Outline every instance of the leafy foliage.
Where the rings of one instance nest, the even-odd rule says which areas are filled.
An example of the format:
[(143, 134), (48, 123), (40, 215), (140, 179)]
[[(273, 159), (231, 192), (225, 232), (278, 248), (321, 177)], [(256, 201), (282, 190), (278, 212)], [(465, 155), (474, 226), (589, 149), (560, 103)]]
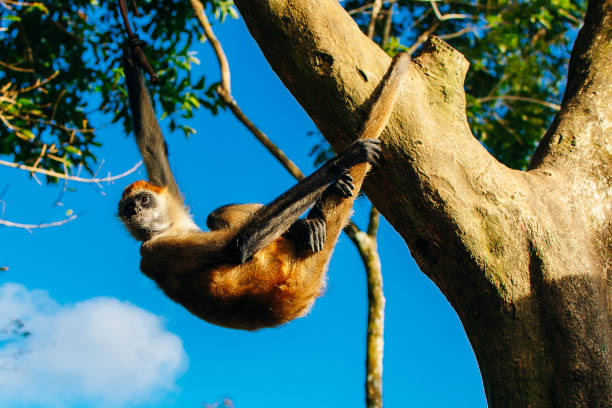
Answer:
[[(465, 83), (468, 107), (468, 118), (474, 135), (501, 161), (514, 168), (526, 168), (532, 153), (556, 112), (555, 105), (561, 100), (571, 47), (586, 7), (586, 0), (486, 0), (436, 1), (400, 0), (396, 2), (386, 2), (377, 22), (375, 39), (392, 55), (400, 51), (414, 51), (426, 38), (423, 33), (438, 35), (465, 55), (471, 64)], [(353, 15), (362, 30), (366, 30), (370, 20), (370, 9), (364, 6), (372, 2), (358, 0), (345, 2), (346, 10), (358, 10)]]
[[(121, 50), (126, 37), (115, 2), (101, 2), (97, 0), (56, 0), (45, 4), (13, 1), (0, 1), (2, 16), (0, 23), (0, 47), (3, 51), (0, 58), (0, 154), (11, 156), (14, 161), (43, 167), (61, 172), (80, 164), (91, 173), (91, 166), (96, 160), (94, 148), (100, 145), (92, 124), (98, 112), (103, 112), (102, 121), (122, 122), (127, 133), (131, 126), (124, 97), (126, 93), (122, 83)], [(186, 124), (193, 115), (193, 109), (203, 106), (215, 112), (219, 105), (214, 92), (215, 84), (207, 84), (204, 77), (194, 78), (190, 71), (192, 64), (199, 62), (189, 49), (198, 33), (190, 2), (173, 0), (139, 0), (138, 5), (143, 17), (131, 19), (138, 33), (148, 46), (145, 50), (160, 79), (157, 85), (151, 84), (152, 94), (170, 120), (171, 129), (180, 128), (187, 135), (196, 132)], [(231, 3), (225, 0), (210, 1), (214, 12), (221, 18), (233, 14)]]
[[(115, 3), (96, 0), (61, 0), (44, 3), (1, 0), (0, 5), (0, 50), (0, 154), (10, 156), (14, 161), (61, 171), (82, 164), (89, 172), (96, 161), (95, 147), (100, 145), (93, 122), (121, 122), (127, 133), (131, 128), (124, 97), (120, 59), (125, 35)], [(586, 5), (586, 0), (486, 0), (437, 1), (400, 0), (384, 3), (376, 23), (375, 38), (391, 55), (401, 50), (416, 51), (430, 32), (440, 36), (464, 54), (472, 64), (466, 82), (468, 117), (474, 133), (497, 158), (514, 168), (526, 168), (532, 152), (555, 112), (555, 103), (561, 99), (570, 47)], [(139, 0), (138, 5), (143, 17), (131, 17), (136, 30), (149, 46), (145, 51), (160, 78), (159, 84), (149, 84), (157, 104), (169, 118), (170, 129), (182, 129), (186, 137), (195, 132), (188, 124), (195, 108), (204, 107), (214, 112), (223, 105), (215, 91), (217, 84), (191, 74), (191, 66), (199, 61), (190, 49), (199, 31), (189, 2), (176, 0)], [(370, 21), (371, 0), (351, 0), (342, 2), (365, 32)], [(228, 16), (237, 17), (232, 0), (208, 0), (208, 4), (217, 18), (222, 21)], [(325, 147), (319, 146), (313, 151), (321, 161), (326, 157)]]

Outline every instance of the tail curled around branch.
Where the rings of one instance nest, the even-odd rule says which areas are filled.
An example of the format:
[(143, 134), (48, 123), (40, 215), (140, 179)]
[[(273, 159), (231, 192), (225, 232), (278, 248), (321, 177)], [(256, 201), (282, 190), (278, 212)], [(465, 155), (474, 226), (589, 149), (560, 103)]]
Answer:
[(394, 105), (401, 88), (400, 84), (402, 79), (409, 68), (411, 59), (409, 55), (405, 53), (399, 53), (394, 57), (385, 77), (379, 86), (378, 95), (374, 96), (374, 100), (361, 133), (357, 139), (378, 138), (385, 128), (393, 110)]

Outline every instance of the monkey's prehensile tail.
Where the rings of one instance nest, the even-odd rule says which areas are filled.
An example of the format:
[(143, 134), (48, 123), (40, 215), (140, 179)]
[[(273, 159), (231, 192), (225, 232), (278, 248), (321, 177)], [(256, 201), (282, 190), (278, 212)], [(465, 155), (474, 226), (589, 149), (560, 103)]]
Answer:
[(403, 77), (409, 68), (411, 59), (409, 55), (405, 53), (400, 53), (395, 56), (385, 77), (379, 86), (379, 91), (373, 102), (369, 112), (364, 126), (358, 139), (378, 138), (386, 126), (393, 110), (394, 104), (401, 89), (400, 84)]

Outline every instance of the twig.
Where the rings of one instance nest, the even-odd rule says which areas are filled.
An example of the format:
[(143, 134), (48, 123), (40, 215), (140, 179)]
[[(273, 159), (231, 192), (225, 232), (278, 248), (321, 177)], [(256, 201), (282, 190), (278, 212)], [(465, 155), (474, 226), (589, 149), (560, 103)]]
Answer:
[(374, 2), (372, 6), (372, 9), (371, 16), (368, 28), (368, 36), (371, 40), (373, 37), (375, 32), (376, 22), (378, 18), (378, 15), (382, 7), (382, 0), (374, 0)]
[(15, 91), (17, 94), (29, 92), (29, 91), (40, 88), (50, 82), (56, 77), (59, 75), (60, 71), (55, 71), (53, 74), (43, 80), (37, 79), (35, 83), (32, 85), (28, 87)]
[(495, 96), (488, 96), (476, 99), (476, 101), (480, 103), (493, 101), (496, 100), (504, 100), (519, 101), (533, 103), (542, 105), (554, 110), (558, 112), (561, 108), (561, 106), (550, 102), (544, 101), (534, 98), (521, 96), (511, 95), (499, 95)]
[(83, 183), (93, 183), (97, 184), (105, 182), (110, 182), (125, 177), (134, 172), (142, 165), (142, 161), (137, 162), (132, 168), (120, 174), (113, 176), (109, 176), (102, 178), (85, 178), (76, 176), (72, 176), (45, 169), (37, 168), (17, 163), (1, 160), (0, 161), (0, 165), (8, 167), (15, 168), (33, 173), (37, 173), (61, 179)]
[(489, 28), (489, 26), (487, 25), (480, 27), (472, 26), (470, 25), (456, 32), (447, 34), (442, 34), (438, 36), (440, 38), (444, 40), (447, 40), (459, 37), (469, 32), (475, 32), (480, 29), (485, 30)]
[(439, 21), (444, 21), (454, 19), (468, 19), (473, 17), (471, 15), (463, 14), (451, 14), (441, 15), (436, 3), (436, 0), (430, 0), (429, 2), (436, 16)]
[(362, 232), (351, 222), (344, 230), (358, 250), (366, 270), (368, 290), (368, 320), (366, 356), (366, 408), (382, 408), (383, 404), (382, 397), (382, 380), (384, 345), (384, 325), (385, 301), (380, 259), (377, 248), (376, 234), (378, 229), (379, 213), (373, 205), (370, 212), (370, 220), (367, 233)]
[(391, 31), (392, 27), (392, 22), (395, 4), (391, 3), (388, 10), (384, 29), (382, 38), (381, 43), (384, 47), (386, 45), (390, 36)]
[[(374, 3), (370, 3), (356, 8), (355, 9), (347, 10), (347, 13), (350, 15), (356, 14), (362, 12), (363, 12), (373, 7), (377, 0), (375, 0), (375, 2)], [(391, 0), (383, 2), (385, 4), (392, 4), (397, 2), (397, 0)]]
[(222, 81), (221, 86), (224, 93), (231, 98), (231, 78), (229, 64), (226, 56), (220, 43), (216, 37), (209, 21), (207, 17), (202, 3), (198, 0), (190, 0), (193, 9), (200, 25), (204, 31), (205, 36), (212, 46), (220, 66)]
[(56, 123), (51, 120), (46, 120), (40, 117), (30, 118), (26, 116), (16, 114), (12, 114), (11, 117), (20, 119), (25, 121), (29, 123), (40, 123), (63, 131), (67, 133), (77, 132), (80, 133), (91, 133), (95, 132), (95, 129), (87, 128), (70, 128), (60, 124)]
[(53, 227), (60, 226), (72, 221), (78, 217), (75, 213), (69, 217), (65, 219), (49, 223), (35, 224), (26, 224), (18, 223), (6, 220), (0, 219), (0, 225), (3, 225), (9, 227), (22, 228), (28, 230), (30, 233), (32, 229), (48, 228)]
[(53, 107), (52, 112), (50, 119), (50, 122), (53, 122), (56, 114), (57, 112), (57, 108), (61, 100), (66, 93), (67, 92), (66, 89), (62, 89), (55, 102)]
[(22, 68), (0, 61), (0, 66), (18, 72), (34, 73), (34, 69), (28, 68)]

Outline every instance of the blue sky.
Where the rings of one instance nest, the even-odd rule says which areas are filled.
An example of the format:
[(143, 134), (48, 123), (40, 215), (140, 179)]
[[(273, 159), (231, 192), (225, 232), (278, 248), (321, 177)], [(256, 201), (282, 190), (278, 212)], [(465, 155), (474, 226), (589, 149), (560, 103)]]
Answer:
[[(62, 194), (62, 185), (40, 186), (23, 171), (0, 167), (0, 218), (23, 223), (47, 222), (65, 218), (69, 209), (79, 218), (61, 227), (32, 231), (0, 226), (0, 265), (10, 269), (0, 273), (0, 329), (19, 317), (33, 334), (21, 342), (0, 342), (0, 404), (4, 407), (200, 407), (202, 403), (231, 398), (237, 407), (328, 407), (363, 406), (364, 369), (367, 302), (364, 268), (351, 242), (342, 235), (328, 270), (328, 290), (307, 316), (278, 328), (249, 333), (216, 327), (200, 320), (166, 298), (139, 270), (139, 244), (130, 238), (114, 215), (124, 185), (146, 177), (143, 169), (115, 183), (98, 186), (68, 183), (74, 190)], [(384, 398), (386, 407), (478, 407), (486, 405), (477, 362), (458, 318), (442, 294), (417, 268), (400, 236), (383, 220), (378, 238), (387, 300), (384, 372)], [(222, 204), (237, 202), (269, 202), (295, 182), (286, 172), (228, 112), (215, 117), (201, 109), (190, 124), (198, 133), (187, 140), (179, 132), (166, 134), (171, 153), (172, 166), (197, 222), (202, 226), (208, 213)], [(246, 114), (284, 150), (306, 174), (314, 169), (308, 153), (318, 138), (305, 136), (316, 127), (275, 76), (240, 20), (214, 26), (230, 60), (234, 96)], [(121, 173), (140, 160), (132, 137), (126, 138), (120, 127), (99, 122), (102, 146), (97, 156), (105, 160), (100, 175)], [(217, 63), (207, 43), (196, 48), (208, 81), (218, 80)], [(362, 226), (369, 206), (364, 199), (357, 201), (355, 220)]]

